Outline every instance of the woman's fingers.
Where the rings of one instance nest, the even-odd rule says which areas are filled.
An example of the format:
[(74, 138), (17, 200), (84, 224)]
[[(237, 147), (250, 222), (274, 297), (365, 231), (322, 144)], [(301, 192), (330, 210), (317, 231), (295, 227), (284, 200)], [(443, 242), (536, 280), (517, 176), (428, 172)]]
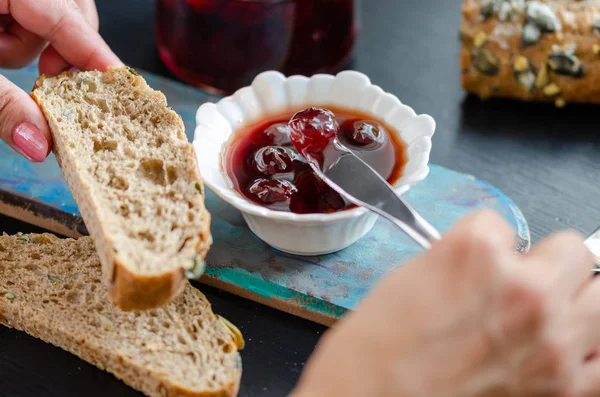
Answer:
[[(575, 339), (583, 355), (595, 350), (600, 344), (600, 278), (596, 278), (587, 285), (577, 297), (573, 307), (573, 315), (571, 320), (577, 327)], [(600, 361), (596, 356), (592, 361)], [(600, 376), (600, 372), (597, 374)]]
[[(80, 69), (94, 69), (105, 70), (109, 65), (122, 65), (118, 58), (110, 49), (98, 33), (87, 20), (83, 10), (74, 0), (22, 0), (18, 1), (12, 0), (10, 9), (11, 15), (26, 29), (47, 40), (61, 57), (71, 65)], [(0, 0), (1, 3), (9, 0)]]
[[(105, 70), (108, 66), (122, 64), (98, 33), (98, 16), (93, 0), (0, 0), (0, 66), (9, 67), (20, 67), (32, 61), (43, 49), (47, 42), (51, 43), (42, 54), (39, 67), (41, 73), (55, 74), (59, 73), (71, 65), (80, 69), (94, 69)], [(29, 96), (5, 78), (0, 76), (0, 137), (14, 149), (32, 161), (43, 161), (49, 152), (52, 142), (47, 123), (39, 108)]]
[(522, 275), (542, 288), (552, 293), (551, 298), (558, 302), (568, 305), (585, 284), (590, 280), (593, 262), (590, 252), (585, 246), (583, 237), (573, 231), (567, 231), (554, 234), (536, 245), (528, 254), (523, 269), (518, 270)]
[[(471, 214), (467, 216), (454, 226), (452, 230), (444, 236), (443, 240), (435, 243), (431, 252), (433, 256), (451, 263), (444, 266), (444, 268), (435, 267), (433, 271), (440, 274), (444, 273), (444, 277), (456, 277), (460, 279), (463, 277), (462, 272), (472, 270), (479, 272), (494, 266), (498, 262), (502, 262), (505, 258), (514, 249), (515, 237), (514, 231), (502, 217), (495, 212), (483, 210)], [(449, 275), (445, 276), (446, 271)]]
[[(38, 65), (40, 74), (56, 75), (64, 71), (70, 67), (70, 65), (56, 50), (51, 44), (41, 53)], [(95, 4), (93, 0), (77, 0), (77, 3), (80, 7), (87, 21), (94, 30), (98, 32), (99, 23), (98, 16)]]
[(57, 75), (67, 70), (70, 66), (68, 62), (60, 55), (52, 45), (48, 45), (44, 51), (40, 55), (38, 63), (38, 68), (41, 75), (45, 74), (53, 76)]
[(11, 15), (0, 15), (0, 67), (9, 68), (20, 68), (32, 62), (40, 53), (46, 44), (44, 40), (35, 34), (27, 30), (14, 20)]
[(596, 358), (597, 359), (592, 360), (587, 363), (578, 371), (579, 375), (575, 385), (574, 396), (583, 397), (595, 397), (600, 396), (600, 360)]
[[(44, 49), (47, 43), (38, 33), (22, 26), (31, 24), (27, 20), (17, 21), (13, 16), (14, 11), (18, 16), (24, 13), (20, 11), (23, 7), (27, 7), (35, 0), (14, 0), (10, 4), (5, 0), (0, 0), (0, 21), (0, 67), (9, 68), (20, 68), (32, 62)], [(59, 73), (68, 67), (69, 63), (52, 48), (48, 55), (44, 55), (40, 64), (41, 73), (54, 74)], [(79, 7), (81, 13), (91, 28), (97, 32), (99, 23), (97, 11), (93, 0), (76, 0), (75, 7)], [(68, 3), (63, 0), (56, 3)]]
[(41, 162), (47, 157), (51, 144), (51, 137), (47, 123), (41, 111), (37, 105), (28, 94), (24, 92), (3, 76), (0, 75), (0, 132), (1, 138), (15, 150), (29, 159), (36, 162)]
[[(536, 245), (527, 255), (518, 272), (520, 277), (541, 292), (545, 297), (545, 307), (547, 327), (552, 331), (545, 336), (546, 340), (551, 344), (563, 346), (568, 353), (563, 359), (567, 367), (579, 367), (584, 357), (594, 346), (600, 325), (592, 326), (590, 321), (594, 315), (594, 311), (579, 312), (578, 305), (581, 295), (587, 291), (591, 285), (593, 262), (590, 251), (585, 247), (583, 237), (573, 231), (567, 231), (554, 234)], [(600, 321), (600, 310), (596, 316)]]
[(99, 26), (99, 19), (98, 14), (94, 0), (76, 0), (76, 4), (77, 3), (81, 9), (87, 21), (94, 30), (98, 32)]

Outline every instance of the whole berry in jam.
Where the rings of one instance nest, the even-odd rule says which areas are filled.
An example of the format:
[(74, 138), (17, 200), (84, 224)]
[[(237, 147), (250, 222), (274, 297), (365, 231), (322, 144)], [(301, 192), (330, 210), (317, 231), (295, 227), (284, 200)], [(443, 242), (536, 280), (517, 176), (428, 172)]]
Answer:
[(315, 197), (322, 193), (327, 185), (310, 169), (308, 170), (298, 173), (294, 181), (294, 184), (298, 190), (299, 194), (305, 196), (313, 196)]
[(299, 194), (294, 194), (291, 198), (289, 206), (290, 211), (297, 214), (307, 214), (314, 213), (313, 208), (314, 206), (312, 202)]
[(339, 211), (346, 207), (346, 203), (338, 193), (326, 184), (315, 174), (312, 171), (308, 170), (298, 174), (295, 180), (295, 185), (297, 189), (297, 193), (292, 196), (290, 203), (290, 210), (295, 213), (329, 213)]
[(379, 146), (383, 143), (385, 136), (385, 132), (383, 127), (377, 123), (372, 121), (358, 120), (347, 120), (340, 128), (340, 132), (352, 143), (358, 146)]
[(279, 202), (286, 202), (297, 190), (293, 183), (289, 181), (281, 179), (274, 179), (258, 178), (249, 184), (246, 190), (247, 195), (255, 201), (265, 204), (271, 204)]
[(305, 156), (310, 155), (319, 156), (335, 137), (339, 129), (339, 125), (334, 114), (329, 110), (318, 108), (309, 108), (295, 114), (289, 122), (291, 141), (299, 152)]
[(346, 203), (339, 193), (332, 189), (331, 187), (327, 186), (325, 192), (317, 198), (316, 204), (318, 213), (331, 213), (339, 211), (345, 208)]
[(265, 131), (264, 135), (271, 139), (271, 145), (281, 145), (279, 146), (291, 145), (290, 134), (290, 129), (288, 125), (283, 123), (278, 123), (268, 127)]
[(254, 139), (254, 144), (257, 146), (284, 146), (291, 145), (290, 134), (290, 129), (287, 123), (277, 123), (267, 127), (262, 133), (257, 135)]
[(289, 206), (291, 212), (300, 214), (321, 213), (331, 213), (343, 210), (346, 206), (346, 204), (342, 197), (335, 191), (328, 186), (326, 190), (320, 195), (315, 197), (307, 196), (300, 194), (294, 194), (291, 198)]
[(257, 150), (251, 160), (251, 162), (256, 169), (257, 172), (266, 176), (272, 176), (278, 174), (289, 173), (293, 171), (295, 161), (305, 161), (292, 148), (279, 146), (267, 146)]

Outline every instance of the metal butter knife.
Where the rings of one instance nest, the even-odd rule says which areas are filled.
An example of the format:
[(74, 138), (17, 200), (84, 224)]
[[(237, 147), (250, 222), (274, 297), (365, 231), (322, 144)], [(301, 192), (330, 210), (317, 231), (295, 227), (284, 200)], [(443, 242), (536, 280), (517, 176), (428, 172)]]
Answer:
[(328, 164), (323, 164), (323, 169), (317, 160), (309, 155), (307, 159), (314, 172), (325, 182), (349, 202), (368, 209), (391, 221), (425, 249), (429, 249), (432, 242), (441, 238), (441, 234), (401, 198), (394, 191), (387, 181), (383, 178), (372, 168), (341, 143), (337, 137), (328, 148), (327, 158), (334, 159)]
[[(432, 242), (441, 239), (440, 233), (399, 196), (394, 191), (387, 181), (383, 178), (371, 167), (340, 142), (337, 136), (328, 150), (326, 158), (333, 159), (321, 167), (318, 161), (309, 155), (307, 159), (314, 172), (326, 183), (348, 201), (372, 211), (394, 223), (425, 249), (429, 249)], [(600, 227), (585, 240), (586, 247), (594, 254), (594, 273), (600, 274)]]

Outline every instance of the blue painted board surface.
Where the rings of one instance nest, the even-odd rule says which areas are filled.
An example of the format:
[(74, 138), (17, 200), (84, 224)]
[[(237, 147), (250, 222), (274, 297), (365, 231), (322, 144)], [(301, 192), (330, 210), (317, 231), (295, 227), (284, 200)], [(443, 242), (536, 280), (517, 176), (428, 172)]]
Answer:
[[(293, 313), (324, 323), (329, 323), (357, 304), (381, 277), (404, 262), (420, 250), (412, 241), (390, 223), (380, 219), (371, 232), (353, 246), (337, 253), (315, 257), (298, 257), (280, 252), (266, 245), (249, 230), (239, 212), (207, 190), (206, 202), (213, 219), (212, 228), (214, 243), (207, 259), (209, 283)], [(427, 219), (443, 232), (466, 214), (478, 208), (490, 208), (499, 212), (510, 222), (520, 239), (521, 248), (526, 249), (529, 243), (528, 227), (520, 211), (509, 198), (492, 186), (470, 176), (432, 165), (430, 176), (403, 196)], [(53, 155), (44, 164), (33, 164), (15, 154), (5, 144), (0, 144), (0, 192), (32, 200), (65, 213), (80, 216), (77, 207)], [(170, 104), (184, 119), (188, 136), (192, 139), (196, 110), (201, 103), (219, 99), (200, 91), (166, 79), (142, 73), (151, 86), (164, 92)], [(31, 89), (38, 69), (34, 65), (22, 71), (1, 71), (10, 79), (25, 89)]]

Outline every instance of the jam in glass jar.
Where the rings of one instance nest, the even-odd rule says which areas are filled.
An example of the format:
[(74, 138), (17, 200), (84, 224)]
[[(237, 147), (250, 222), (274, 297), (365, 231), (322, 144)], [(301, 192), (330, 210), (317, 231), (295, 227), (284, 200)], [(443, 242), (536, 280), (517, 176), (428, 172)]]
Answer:
[(160, 55), (167, 67), (177, 76), (188, 83), (217, 94), (227, 94), (251, 83), (256, 74), (268, 70), (278, 70), (287, 75), (300, 74), (309, 76), (316, 73), (335, 73), (346, 66), (351, 56), (358, 28), (356, 0), (157, 0), (157, 39)]

